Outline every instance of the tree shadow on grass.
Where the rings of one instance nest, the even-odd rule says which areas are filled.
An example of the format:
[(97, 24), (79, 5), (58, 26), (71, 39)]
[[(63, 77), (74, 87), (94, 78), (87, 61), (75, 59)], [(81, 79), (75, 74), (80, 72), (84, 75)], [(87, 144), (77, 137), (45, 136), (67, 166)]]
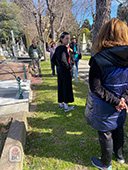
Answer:
[[(84, 82), (79, 80), (78, 83), (73, 82), (73, 89), (74, 97), (82, 98), (85, 99), (87, 95), (88, 91), (88, 87), (87, 83), (82, 83)], [(33, 90), (37, 91), (44, 90), (56, 90), (55, 94), (56, 93), (57, 95), (57, 88), (58, 90), (57, 83), (56, 81), (56, 85), (53, 86), (53, 83), (52, 85), (46, 84), (42, 84), (44, 83), (35, 85), (34, 86)], [(52, 80), (53, 82), (53, 79)]]
[[(57, 86), (50, 85), (46, 84), (48, 85), (41, 84), (37, 84), (35, 87), (35, 91), (46, 90), (57, 90)], [(49, 93), (49, 95), (50, 95), (50, 94)]]
[[(62, 164), (61, 160), (73, 163), (76, 166), (82, 165), (84, 168), (88, 168), (93, 167), (90, 160), (92, 156), (98, 157), (102, 156), (100, 154), (100, 147), (98, 138), (97, 131), (91, 128), (87, 123), (84, 114), (84, 106), (75, 106), (74, 110), (66, 113), (62, 110), (58, 110), (58, 104), (53, 104), (53, 106), (50, 105), (50, 107), (46, 108), (46, 105), (49, 106), (49, 101), (45, 101), (43, 105), (39, 105), (39, 113), (37, 109), (37, 111), (34, 117), (28, 117), (28, 124), (32, 129), (31, 134), (28, 130), (25, 150), (25, 154), (34, 157), (36, 156), (41, 158), (51, 158), (59, 160)], [(128, 162), (127, 155), (127, 150), (125, 153), (126, 163)], [(45, 105), (45, 110), (42, 106)], [(43, 163), (43, 159), (42, 160), (42, 165)]]
[(73, 82), (73, 86), (74, 96), (82, 99), (86, 99), (86, 97), (88, 93), (88, 87), (87, 83), (83, 83), (83, 81), (78, 80), (78, 83)]
[[(66, 161), (71, 162), (75, 164), (86, 166), (92, 166), (90, 160), (92, 156), (100, 156), (99, 153), (99, 146), (98, 141), (97, 132), (90, 127), (86, 122), (85, 117), (83, 112), (84, 108), (83, 106), (77, 106), (74, 111), (73, 111), (66, 113), (63, 111), (58, 111), (54, 113), (52, 117), (43, 119), (40, 116), (36, 118), (31, 118), (33, 117), (28, 118), (28, 122), (29, 126), (33, 129), (33, 132), (29, 135), (27, 137), (27, 142), (25, 150), (25, 153), (34, 156), (34, 155), (38, 155), (38, 157), (53, 158)], [(46, 118), (47, 116), (48, 112), (47, 114), (46, 112)], [(34, 132), (35, 130), (36, 128), (36, 132)]]
[[(41, 99), (41, 104), (37, 104), (36, 110), (37, 114), (39, 112), (43, 112), (48, 113), (46, 112), (51, 113), (57, 115), (65, 115), (65, 114), (64, 110), (59, 110), (59, 104), (57, 103), (53, 103), (53, 101), (49, 100), (42, 101)], [(72, 114), (76, 114), (76, 115), (80, 113), (83, 113), (84, 111), (84, 106), (79, 106), (74, 104), (75, 108), (72, 112)], [(68, 112), (67, 113), (68, 115)]]

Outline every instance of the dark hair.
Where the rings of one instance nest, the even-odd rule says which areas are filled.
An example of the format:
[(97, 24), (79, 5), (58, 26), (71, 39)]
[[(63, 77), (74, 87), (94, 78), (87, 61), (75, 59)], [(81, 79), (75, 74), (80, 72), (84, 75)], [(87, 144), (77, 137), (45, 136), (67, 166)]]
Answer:
[(66, 36), (64, 35), (69, 35), (69, 33), (67, 32), (63, 32), (60, 36), (60, 41), (62, 44), (61, 37), (62, 39)]
[(53, 43), (51, 44), (56, 44), (55, 41), (52, 40), (50, 43), (50, 44)]

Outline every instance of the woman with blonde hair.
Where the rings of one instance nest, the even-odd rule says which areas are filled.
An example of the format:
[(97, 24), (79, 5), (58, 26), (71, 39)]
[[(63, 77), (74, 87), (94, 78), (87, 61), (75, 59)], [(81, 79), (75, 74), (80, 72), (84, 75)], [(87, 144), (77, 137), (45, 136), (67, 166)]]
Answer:
[(87, 121), (92, 127), (98, 131), (100, 145), (102, 154), (100, 159), (93, 157), (91, 160), (94, 166), (102, 170), (111, 170), (112, 168), (111, 164), (112, 158), (113, 153), (121, 164), (125, 162), (123, 152), (124, 134), (123, 130), (123, 126), (125, 122), (128, 98), (128, 28), (126, 24), (117, 18), (114, 18), (104, 24), (99, 32), (98, 36), (97, 41), (94, 45), (93, 48), (96, 53), (95, 55), (91, 57), (89, 64), (90, 65), (89, 78), (89, 88), (88, 97), (85, 110), (85, 114)]

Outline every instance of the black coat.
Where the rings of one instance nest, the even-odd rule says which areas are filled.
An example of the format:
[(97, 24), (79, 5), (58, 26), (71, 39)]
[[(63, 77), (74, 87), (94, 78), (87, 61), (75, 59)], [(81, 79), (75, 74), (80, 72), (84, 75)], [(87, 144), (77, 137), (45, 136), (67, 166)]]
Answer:
[(69, 57), (67, 50), (67, 47), (63, 45), (60, 45), (60, 46), (56, 48), (54, 55), (52, 59), (52, 60), (58, 67), (58, 102), (61, 102), (70, 103), (74, 101), (73, 95), (72, 84), (72, 79), (70, 69), (71, 71), (71, 65), (68, 61)]
[[(78, 43), (71, 42), (69, 46), (70, 46), (70, 47), (73, 51), (74, 53), (74, 46), (76, 46), (76, 48), (78, 55), (81, 53), (80, 47)], [(76, 53), (75, 51), (74, 55)]]

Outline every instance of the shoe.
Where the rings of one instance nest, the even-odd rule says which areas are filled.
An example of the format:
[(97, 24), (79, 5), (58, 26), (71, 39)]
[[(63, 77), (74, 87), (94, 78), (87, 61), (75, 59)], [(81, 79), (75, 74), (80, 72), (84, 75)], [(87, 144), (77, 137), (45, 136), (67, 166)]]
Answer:
[[(117, 161), (122, 164), (126, 163), (125, 162), (125, 160), (122, 155), (122, 158), (117, 158)], [(113, 150), (113, 154), (116, 158), (115, 152)]]
[(39, 77), (42, 77), (42, 75), (39, 75)]
[(38, 77), (37, 73), (35, 76), (36, 77)]
[(59, 106), (59, 110), (62, 110), (64, 108), (64, 104), (60, 105)]
[(68, 105), (68, 107), (63, 109), (65, 110), (63, 111), (67, 112), (74, 109), (74, 106), (72, 105)]
[(101, 159), (96, 158), (92, 157), (94, 158), (91, 158), (91, 161), (93, 165), (101, 170), (112, 170), (112, 169), (111, 165), (107, 167), (106, 167), (102, 164)]
[(125, 159), (118, 159), (117, 157), (117, 160), (119, 163), (124, 164), (125, 163)]

